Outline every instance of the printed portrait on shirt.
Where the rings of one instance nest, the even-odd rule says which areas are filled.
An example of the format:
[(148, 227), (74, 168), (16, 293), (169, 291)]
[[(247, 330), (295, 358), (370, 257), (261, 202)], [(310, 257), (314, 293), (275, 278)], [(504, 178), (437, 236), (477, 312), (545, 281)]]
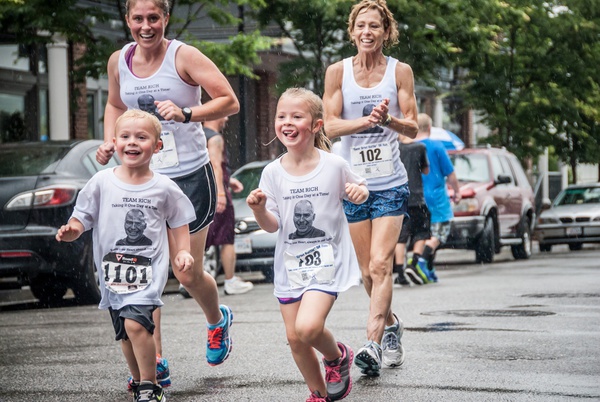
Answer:
[(156, 116), (160, 120), (164, 120), (164, 119), (157, 110), (155, 103), (155, 99), (153, 95), (147, 94), (143, 94), (138, 97), (138, 103), (139, 109), (147, 112)]
[(138, 209), (132, 209), (127, 212), (125, 219), (124, 226), (126, 237), (117, 241), (115, 246), (148, 246), (152, 245), (152, 240), (145, 236), (144, 232), (147, 226), (146, 218), (142, 210)]
[(289, 239), (291, 240), (305, 238), (313, 238), (322, 237), (326, 235), (324, 231), (312, 226), (316, 216), (312, 203), (308, 200), (302, 200), (295, 204), (294, 208), (293, 221), (296, 228), (295, 232), (289, 234)]
[[(364, 130), (357, 134), (377, 133), (381, 133), (383, 132), (383, 128), (378, 125)], [(374, 104), (369, 104), (365, 105), (362, 112), (363, 116), (367, 116), (370, 115), (375, 106)]]

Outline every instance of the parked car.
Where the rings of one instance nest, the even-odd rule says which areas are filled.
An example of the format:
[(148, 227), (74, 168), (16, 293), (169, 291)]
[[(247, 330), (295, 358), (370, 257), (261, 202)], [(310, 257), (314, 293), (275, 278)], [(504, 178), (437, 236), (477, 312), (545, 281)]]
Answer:
[(258, 187), (262, 170), (271, 161), (260, 161), (256, 162), (251, 162), (243, 166), (234, 172), (232, 176), (237, 179), (245, 186), (242, 192), (233, 194), (233, 200), (236, 224), (235, 229), (235, 247), (237, 259), (236, 268), (239, 271), (262, 271), (267, 281), (273, 281), (273, 262), (276, 242), (277, 240), (277, 232), (273, 233), (269, 233), (261, 229), (257, 223), (251, 210), (246, 203), (246, 199), (249, 193)]
[(119, 163), (114, 157), (105, 167), (95, 161), (96, 148), (103, 142), (99, 140), (78, 140), (5, 144), (0, 144), (0, 276), (4, 288), (29, 286), (34, 296), (45, 304), (52, 304), (61, 300), (69, 288), (73, 291), (76, 301), (81, 304), (99, 303), (100, 297), (97, 277), (92, 254), (91, 230), (87, 232), (79, 239), (73, 243), (57, 242), (54, 237), (59, 227), (67, 222), (72, 212), (77, 195), (92, 175), (100, 170), (115, 166)]
[(534, 234), (538, 241), (540, 251), (545, 252), (551, 251), (553, 245), (562, 244), (568, 244), (570, 250), (580, 250), (584, 243), (600, 243), (600, 183), (590, 184), (572, 185), (561, 191), (555, 198), (550, 206), (544, 207), (538, 219)]
[(487, 147), (485, 148), (466, 148), (462, 150), (449, 152), (459, 183), (462, 200), (453, 207), (454, 216), (448, 241), (443, 247), (475, 250), (476, 262), (491, 263), (495, 254), (500, 252), (502, 246), (510, 246), (514, 259), (527, 259), (531, 256), (533, 227), (535, 223), (535, 206), (533, 190), (519, 161), (515, 155), (503, 149)]

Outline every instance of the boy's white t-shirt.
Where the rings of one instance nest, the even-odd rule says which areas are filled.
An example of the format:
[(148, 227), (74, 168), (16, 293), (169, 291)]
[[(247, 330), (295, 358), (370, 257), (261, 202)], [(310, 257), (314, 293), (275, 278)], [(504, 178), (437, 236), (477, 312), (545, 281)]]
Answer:
[[(102, 297), (99, 308), (104, 309), (110, 308), (119, 309), (126, 305), (153, 305), (162, 306), (161, 296), (168, 278), (169, 254), (167, 227), (177, 228), (189, 223), (195, 219), (195, 211), (190, 201), (176, 184), (169, 178), (156, 172), (151, 180), (141, 185), (132, 185), (119, 180), (114, 173), (114, 169), (106, 169), (95, 174), (81, 191), (78, 196), (72, 216), (82, 222), (86, 230), (93, 229), (93, 243), (94, 259), (99, 276), (99, 281)], [(114, 279), (112, 288), (119, 292), (132, 292), (130, 293), (117, 293), (106, 288), (106, 266), (110, 266), (110, 277)], [(128, 284), (138, 284), (138, 280), (146, 287), (141, 291)], [(143, 278), (151, 270), (151, 280), (147, 286)]]
[[(342, 199), (346, 199), (345, 187), (346, 183), (366, 184), (366, 180), (351, 171), (346, 161), (339, 156), (319, 150), (320, 158), (318, 166), (309, 174), (302, 176), (289, 175), (282, 166), (280, 157), (267, 165), (263, 171), (259, 186), (267, 196), (267, 209), (275, 215), (279, 223), (279, 228), (274, 260), (274, 295), (280, 298), (292, 298), (301, 296), (306, 290), (313, 289), (335, 292), (341, 292), (360, 283), (360, 272), (349, 230), (348, 223), (343, 210)], [(306, 207), (306, 201), (310, 202), (314, 216), (311, 229), (304, 235), (298, 235), (297, 228), (294, 222), (294, 212), (298, 203)], [(331, 278), (311, 277), (311, 270), (307, 273), (302, 271), (306, 264), (314, 266), (331, 264)]]

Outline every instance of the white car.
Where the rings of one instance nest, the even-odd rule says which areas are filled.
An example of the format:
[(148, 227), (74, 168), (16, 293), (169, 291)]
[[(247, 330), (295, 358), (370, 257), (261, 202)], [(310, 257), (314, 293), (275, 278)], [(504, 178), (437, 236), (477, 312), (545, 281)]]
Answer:
[(541, 213), (538, 219), (534, 234), (538, 240), (540, 251), (549, 252), (554, 244), (568, 244), (570, 250), (580, 250), (584, 243), (600, 243), (600, 183), (588, 184), (572, 185), (561, 191), (556, 197), (550, 206)]
[(275, 248), (277, 237), (277, 232), (269, 233), (259, 227), (250, 208), (246, 203), (246, 199), (249, 193), (258, 187), (261, 174), (265, 166), (272, 161), (264, 161), (250, 162), (234, 172), (232, 176), (241, 182), (244, 186), (244, 190), (239, 193), (232, 193), (236, 224), (235, 229), (236, 271), (240, 272), (247, 271), (261, 271), (268, 282), (273, 282), (273, 264)]

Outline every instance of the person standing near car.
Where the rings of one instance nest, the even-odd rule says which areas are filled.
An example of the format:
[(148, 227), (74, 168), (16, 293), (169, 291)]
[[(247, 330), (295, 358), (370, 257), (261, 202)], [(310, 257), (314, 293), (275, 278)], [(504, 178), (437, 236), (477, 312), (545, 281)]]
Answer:
[(425, 199), (431, 215), (431, 237), (427, 240), (422, 254), (417, 261), (418, 268), (417, 273), (422, 272), (421, 278), (424, 283), (437, 282), (438, 280), (433, 264), (436, 250), (446, 241), (450, 233), (453, 211), (447, 189), (447, 182), (453, 190), (452, 201), (457, 204), (461, 199), (458, 181), (451, 161), (445, 148), (442, 143), (429, 138), (433, 121), (430, 116), (422, 112), (417, 117), (419, 129), (415, 140), (425, 145), (430, 166), (429, 174), (422, 176)]
[[(208, 227), (213, 218), (216, 206), (216, 186), (206, 147), (206, 141), (201, 122), (233, 114), (239, 112), (239, 103), (230, 84), (214, 63), (197, 49), (176, 40), (167, 40), (164, 35), (170, 17), (168, 0), (127, 0), (125, 4), (126, 20), (134, 41), (111, 55), (107, 65), (109, 88), (104, 120), (104, 132), (105, 144), (99, 147), (96, 157), (99, 163), (106, 164), (114, 152), (114, 146), (110, 141), (114, 132), (116, 119), (127, 110), (139, 108), (139, 98), (150, 93), (155, 99), (156, 110), (162, 117), (162, 148), (153, 158), (151, 169), (172, 178), (190, 199), (196, 210), (196, 220), (190, 224), (191, 244), (195, 267), (184, 272), (174, 271), (176, 277), (203, 310), (207, 323), (206, 359), (209, 365), (221, 364), (231, 352), (230, 331), (233, 316), (229, 307), (219, 304), (219, 294), (216, 280), (202, 268)], [(165, 359), (157, 356), (159, 376), (166, 385), (170, 384), (169, 370)], [(160, 308), (155, 314), (156, 329), (154, 335), (157, 353), (161, 353)], [(211, 101), (201, 103), (201, 90), (205, 91)]]
[(365, 375), (378, 376), (382, 365), (397, 367), (404, 363), (404, 350), (400, 341), (403, 331), (403, 323), (392, 311), (394, 251), (406, 212), (409, 193), (406, 170), (401, 161), (398, 146), (398, 132), (413, 138), (417, 132), (417, 111), (412, 68), (407, 64), (383, 55), (383, 48), (395, 45), (399, 41), (397, 23), (384, 0), (363, 0), (351, 8), (348, 25), (348, 34), (357, 51), (356, 55), (333, 64), (327, 68), (323, 100), (325, 109), (325, 131), (330, 138), (341, 137), (340, 154), (349, 164), (354, 172), (366, 178), (370, 194), (369, 199), (360, 206), (344, 201), (344, 207), (361, 270), (364, 287), (370, 297), (369, 317), (367, 324), (367, 343), (357, 352), (355, 363)]
[(236, 255), (234, 244), (235, 236), (235, 214), (232, 199), (231, 190), (237, 193), (243, 191), (243, 184), (238, 180), (230, 176), (229, 162), (224, 138), (221, 133), (228, 121), (228, 117), (223, 117), (219, 119), (204, 121), (203, 126), (207, 141), (207, 145), (210, 161), (214, 171), (217, 190), (217, 202), (216, 213), (213, 221), (209, 228), (206, 243), (206, 249), (212, 246), (219, 247), (220, 259), (223, 269), (225, 278), (224, 283), (224, 293), (228, 295), (243, 294), (253, 289), (253, 283), (242, 280), (235, 275)]
[[(131, 385), (135, 402), (148, 401), (161, 401), (165, 398), (163, 388), (157, 383), (156, 370), (153, 311), (164, 304), (161, 299), (168, 277), (170, 253), (174, 272), (185, 272), (192, 269), (194, 261), (191, 252), (189, 225), (195, 218), (194, 208), (189, 199), (171, 179), (150, 169), (151, 158), (163, 146), (160, 137), (162, 128), (158, 119), (147, 112), (139, 110), (128, 110), (116, 120), (113, 141), (118, 156), (122, 163), (113, 169), (106, 169), (96, 173), (79, 193), (73, 213), (66, 225), (61, 226), (56, 235), (56, 241), (74, 242), (85, 231), (93, 229), (93, 252), (102, 294), (99, 308), (109, 310), (116, 335), (115, 340), (120, 341), (132, 378)], [(138, 225), (137, 233), (146, 233), (148, 241), (121, 241), (124, 232), (116, 229), (114, 222), (122, 221), (127, 222), (139, 217), (143, 208), (143, 224)], [(130, 240), (130, 225), (126, 224), (124, 230)]]
[[(414, 283), (423, 284), (421, 277), (415, 274), (418, 269), (417, 262), (424, 249), (426, 240), (430, 239), (430, 214), (425, 201), (421, 176), (429, 174), (429, 162), (425, 145), (408, 137), (399, 135), (401, 159), (407, 170), (410, 193), (408, 204), (408, 219), (404, 219), (401, 231), (395, 251), (395, 271), (398, 275), (394, 283), (398, 285), (410, 285), (406, 277), (407, 275)], [(413, 253), (412, 258), (408, 258), (406, 269), (405, 262), (407, 247), (410, 241), (413, 245)]]

